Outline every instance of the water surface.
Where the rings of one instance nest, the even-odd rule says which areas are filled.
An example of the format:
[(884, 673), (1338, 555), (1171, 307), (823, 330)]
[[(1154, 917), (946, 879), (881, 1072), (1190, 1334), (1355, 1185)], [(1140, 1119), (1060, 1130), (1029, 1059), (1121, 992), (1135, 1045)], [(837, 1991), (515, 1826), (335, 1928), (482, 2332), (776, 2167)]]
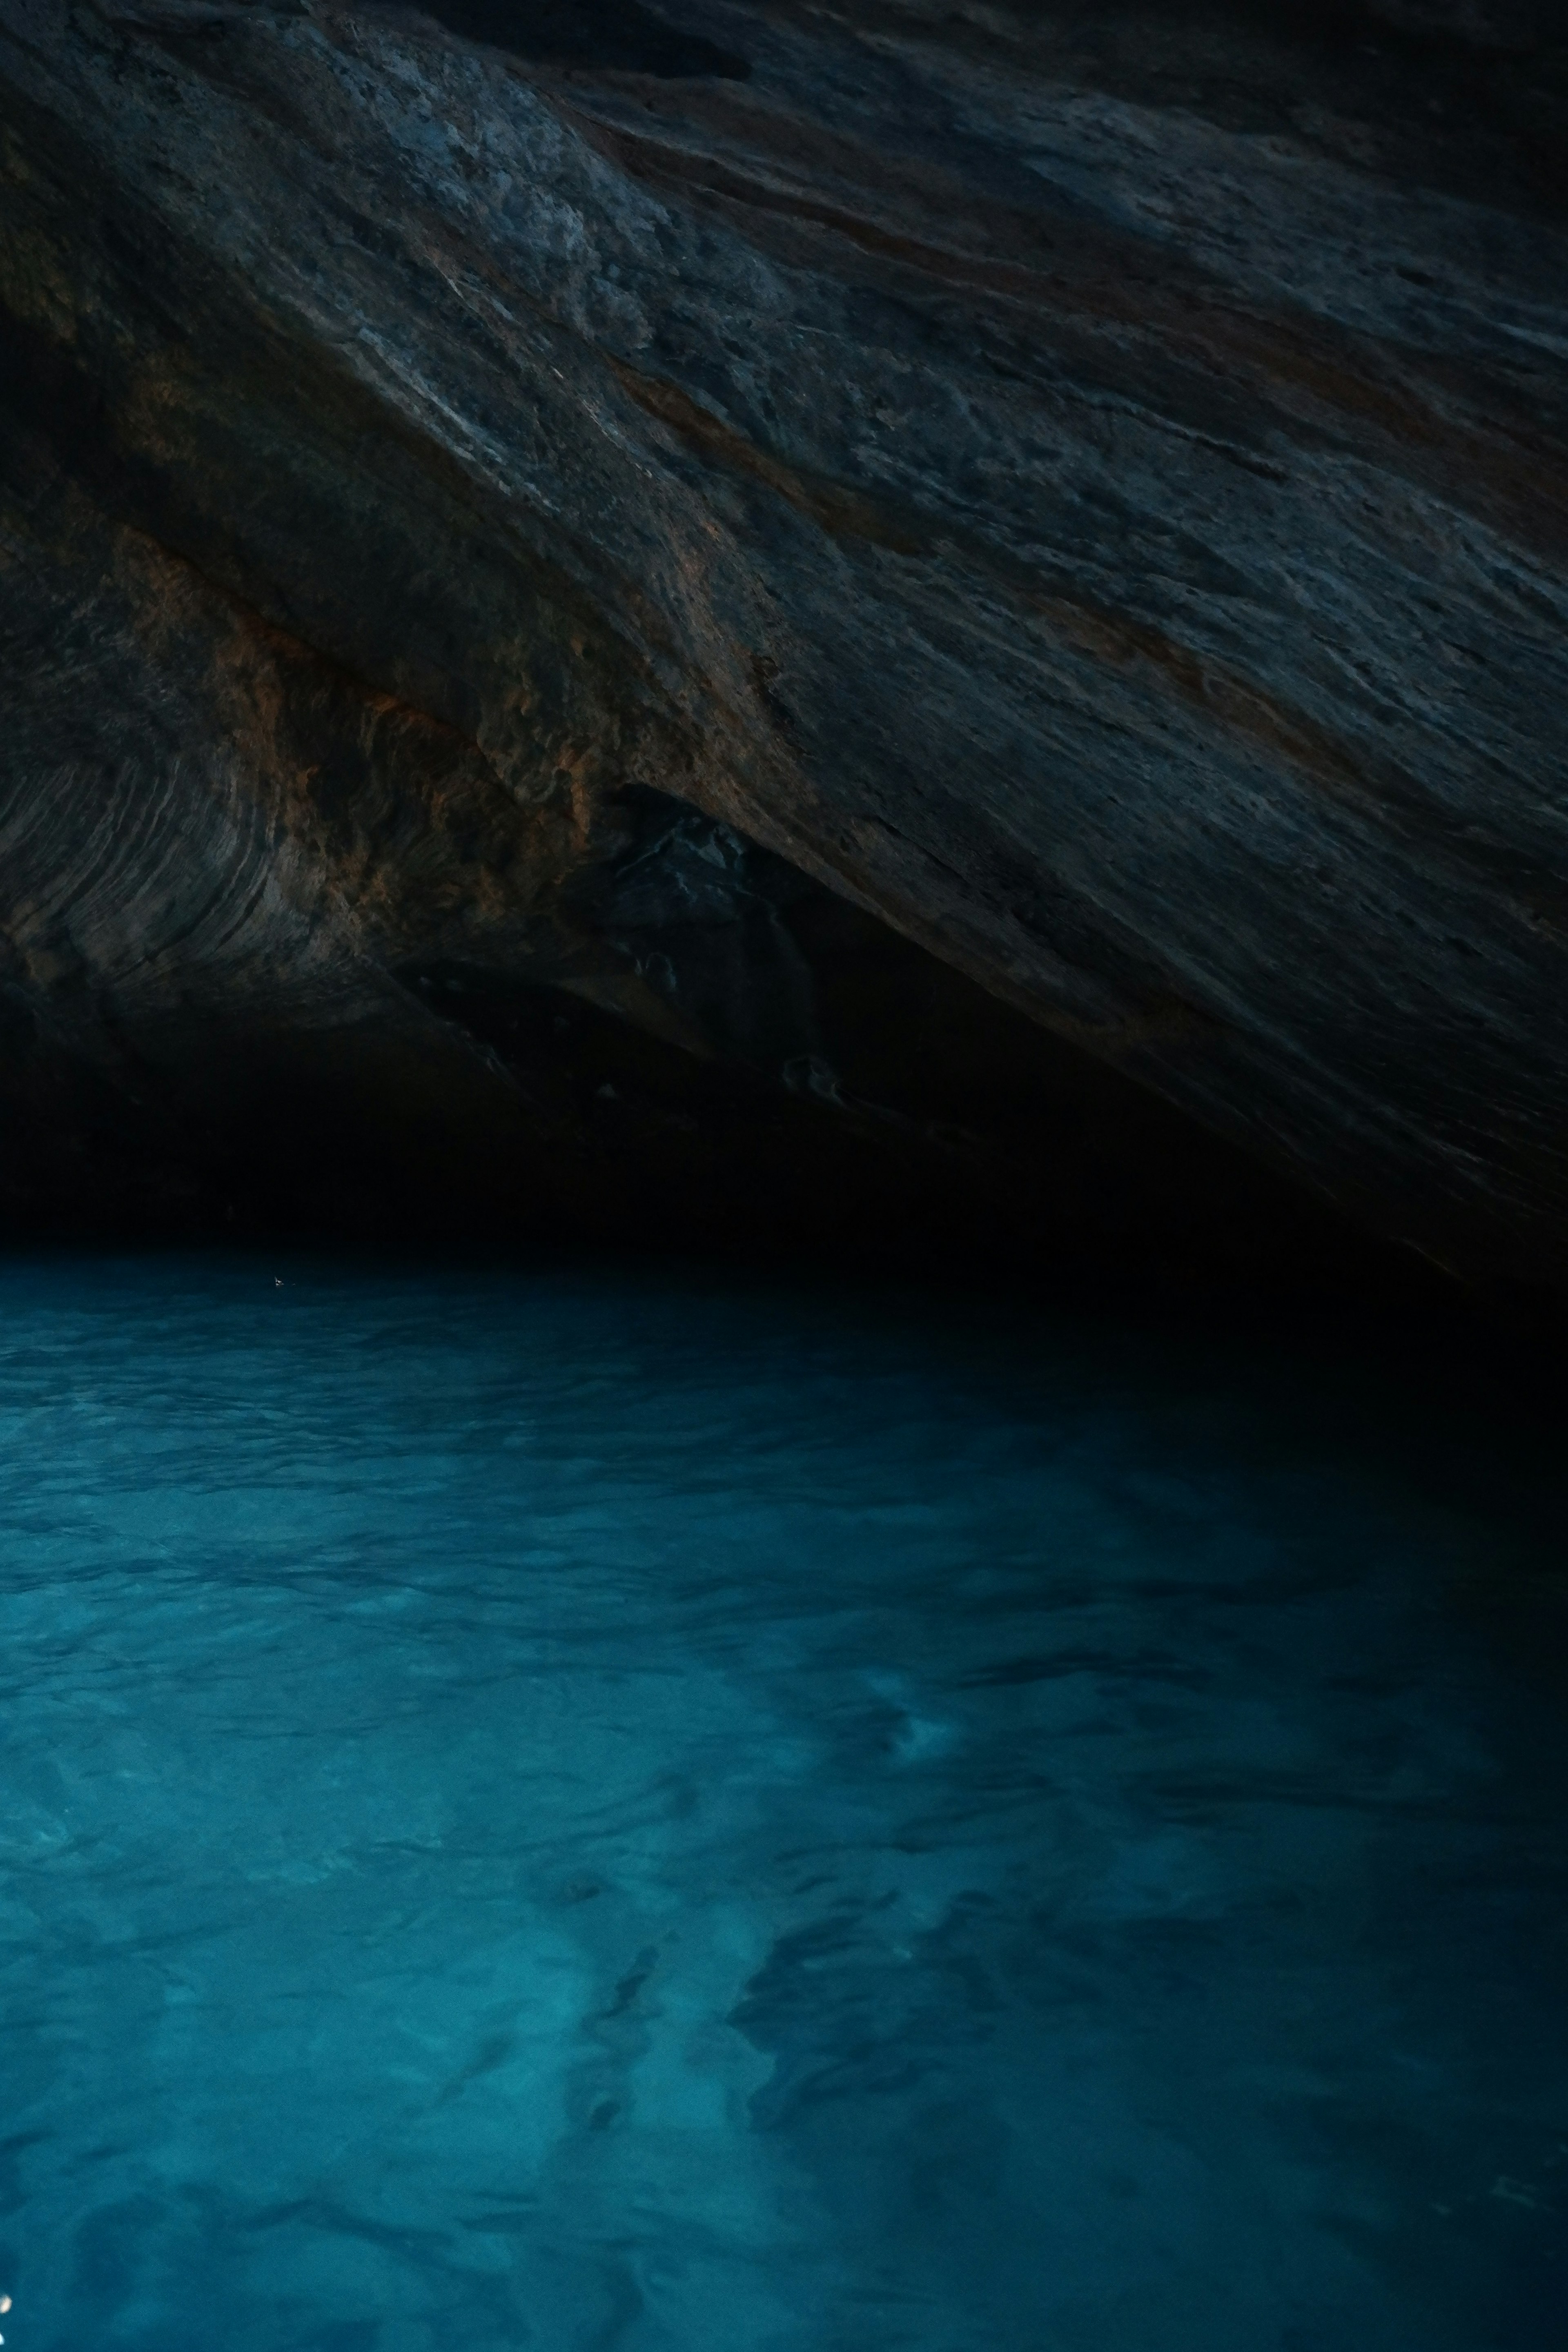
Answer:
[(905, 1298), (846, 1299), (614, 1269), (530, 1276), (191, 1257), (0, 1265), (0, 1984), (5, 2008), (0, 2261), (17, 2352), (1556, 2352), (1568, 2338), (1568, 1778), (1552, 1470), (1545, 1448), (1506, 1426), (1437, 1425), (1376, 1370)]

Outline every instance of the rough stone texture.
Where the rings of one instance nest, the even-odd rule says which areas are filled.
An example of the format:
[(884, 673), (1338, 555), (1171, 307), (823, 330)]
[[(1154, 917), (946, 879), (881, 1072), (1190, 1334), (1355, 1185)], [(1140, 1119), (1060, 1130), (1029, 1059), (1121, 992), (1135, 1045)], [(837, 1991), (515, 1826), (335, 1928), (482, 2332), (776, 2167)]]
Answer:
[(363, 1203), (391, 1164), (509, 1213), (761, 1231), (816, 1206), (862, 1227), (997, 1217), (1017, 1237), (1237, 1256), (1333, 1252), (1339, 1211), (1492, 1291), (1550, 1298), (1568, 1284), (1568, 798), (1562, 726), (1568, 674), (1568, 55), (1555, 10), (1520, 0), (1370, 0), (1360, 7), (709, 5), (709, 0), (444, 0), (440, 10), (216, 0), (0, 0), (0, 602), (6, 715), (0, 819), (0, 1040), (12, 1204), (258, 1197), (282, 1177)]

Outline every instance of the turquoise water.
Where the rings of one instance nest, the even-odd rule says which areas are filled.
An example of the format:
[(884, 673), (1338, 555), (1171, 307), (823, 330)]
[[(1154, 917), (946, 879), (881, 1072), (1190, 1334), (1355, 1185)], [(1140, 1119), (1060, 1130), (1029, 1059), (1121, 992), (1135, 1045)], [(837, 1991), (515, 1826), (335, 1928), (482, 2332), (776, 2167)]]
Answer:
[(614, 1269), (528, 1276), (193, 1257), (0, 1264), (0, 1979), (5, 2011), (0, 2242), (7, 2352), (1556, 2352), (1568, 2338), (1568, 1746), (1552, 1463), (1526, 1434), (1432, 1425), (1376, 1370), (902, 1297), (840, 1298)]

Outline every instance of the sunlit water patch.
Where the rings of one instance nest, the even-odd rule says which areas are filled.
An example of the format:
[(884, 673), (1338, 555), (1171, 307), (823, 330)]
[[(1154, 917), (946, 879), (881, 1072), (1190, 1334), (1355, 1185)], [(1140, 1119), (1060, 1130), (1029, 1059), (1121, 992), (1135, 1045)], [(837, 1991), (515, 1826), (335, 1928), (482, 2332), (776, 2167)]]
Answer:
[(1568, 1785), (1543, 1463), (1465, 1483), (1364, 1376), (1067, 1325), (605, 1272), (532, 1277), (191, 1259), (15, 1263), (0, 1271), (0, 1664), (5, 1688), (0, 1943), (5, 2021), (0, 2252), (19, 2352), (1554, 2352), (1568, 2340), (1568, 1902), (1561, 1826)]

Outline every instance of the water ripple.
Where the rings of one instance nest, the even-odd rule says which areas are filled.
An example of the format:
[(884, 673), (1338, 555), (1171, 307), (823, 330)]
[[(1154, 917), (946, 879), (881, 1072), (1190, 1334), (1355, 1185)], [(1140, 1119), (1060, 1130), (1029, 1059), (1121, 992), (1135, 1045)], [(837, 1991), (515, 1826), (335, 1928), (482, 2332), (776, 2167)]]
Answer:
[(1412, 1433), (1354, 1366), (1291, 1369), (1259, 1353), (904, 1302), (816, 1298), (611, 1270), (524, 1276), (174, 1258), (0, 1265), (0, 1984), (7, 2025), (0, 2237), (9, 2352), (1546, 2352), (1568, 2339), (1568, 1748), (1558, 1682), (1561, 1562), (1541, 1530), (1562, 1488), (1521, 1440), (1460, 1493), (1449, 1432)]

